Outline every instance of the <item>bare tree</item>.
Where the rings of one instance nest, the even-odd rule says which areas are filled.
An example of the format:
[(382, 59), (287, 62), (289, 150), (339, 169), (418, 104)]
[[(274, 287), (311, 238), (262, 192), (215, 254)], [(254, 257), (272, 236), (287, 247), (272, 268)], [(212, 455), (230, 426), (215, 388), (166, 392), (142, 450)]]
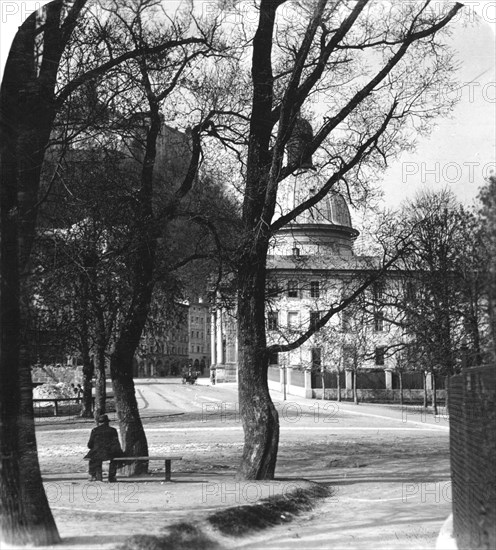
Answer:
[[(365, 190), (369, 173), (380, 168), (410, 142), (408, 122), (415, 119), (425, 126), (432, 117), (443, 112), (444, 106), (427, 104), (422, 94), (436, 82), (445, 82), (451, 66), (449, 57), (438, 39), (439, 34), (461, 8), (461, 3), (436, 12), (428, 3), (402, 5), (401, 11), (374, 10), (369, 2), (362, 0), (352, 4), (320, 1), (310, 4), (268, 0), (261, 0), (258, 6), (258, 19), (253, 35), (251, 70), (253, 93), (251, 103), (244, 187), (242, 243), (237, 256), (237, 282), (239, 337), (239, 383), (240, 409), (245, 437), (244, 451), (238, 474), (241, 478), (256, 479), (272, 478), (275, 470), (279, 437), (278, 416), (268, 391), (267, 370), (271, 351), (287, 351), (303, 341), (274, 348), (267, 346), (265, 324), (266, 261), (270, 240), (277, 230), (292, 222), (300, 214), (323, 199), (331, 189), (339, 184), (348, 191)], [(317, 150), (324, 156), (320, 167), (326, 168), (328, 175), (317, 190), (284, 215), (275, 218), (277, 192), (281, 182), (296, 172)], [(297, 156), (284, 165), (284, 153), (301, 111), (307, 108), (313, 95), (319, 91), (327, 94), (327, 111), (319, 116), (319, 127)], [(358, 66), (363, 51), (375, 59), (369, 71), (360, 72)], [(418, 70), (418, 60), (422, 57), (427, 62), (422, 76)], [(322, 317), (322, 327), (336, 311), (332, 310)]]
[(489, 321), (489, 337), (486, 345), (488, 361), (493, 361), (496, 357), (496, 271), (493, 260), (496, 253), (496, 209), (494, 204), (496, 195), (496, 175), (492, 174), (488, 179), (486, 183), (481, 189), (480, 198), (481, 206), (478, 215), (481, 227), (481, 240), (480, 249), (481, 257), (488, 262), (481, 271), (484, 278), (484, 294), (487, 302), (487, 306)]
[[(141, 40), (139, 45), (128, 47), (126, 42), (121, 42), (119, 52), (106, 50), (110, 27), (94, 25), (99, 19), (92, 13), (86, 0), (55, 0), (30, 16), (20, 28), (14, 40), (6, 65), (0, 93), (1, 173), (1, 297), (1, 335), (2, 353), (0, 361), (1, 477), (0, 501), (7, 513), (2, 515), (2, 533), (7, 542), (18, 544), (54, 544), (59, 538), (41, 483), (34, 430), (30, 366), (21, 347), (21, 310), (21, 299), (29, 293), (21, 287), (21, 274), (26, 271), (35, 235), (40, 187), (40, 176), (46, 149), (53, 131), (55, 119), (69, 97), (88, 82), (94, 82), (126, 61), (154, 55), (195, 44), (203, 45), (209, 40), (205, 35), (173, 37), (163, 35), (151, 44)], [(150, 189), (155, 151), (150, 138), (143, 170), (142, 188), (137, 200), (143, 224), (150, 206)], [(145, 279), (141, 288), (136, 289), (136, 300), (142, 302), (129, 317), (129, 332), (142, 326), (150, 284)], [(183, 188), (184, 192), (193, 179), (199, 156), (199, 128), (192, 132), (196, 159)], [(76, 62), (90, 42), (100, 55), (89, 55), (91, 65)], [(132, 399), (127, 370), (123, 375), (123, 392)], [(149, 250), (143, 243), (139, 248), (144, 255), (153, 254), (153, 245)], [(146, 257), (140, 268), (138, 257), (135, 265), (138, 272), (142, 268), (149, 271)], [(159, 124), (155, 115), (151, 134), (158, 134)], [(70, 60), (63, 73), (59, 70), (64, 56)], [(80, 38), (89, 28), (88, 39), (83, 45)], [(140, 2), (141, 7), (153, 6), (153, 2)], [(126, 353), (122, 350), (117, 353), (130, 356), (130, 346)], [(131, 431), (139, 438), (140, 429)], [(190, 28), (180, 27), (182, 31), (189, 32)], [(81, 32), (74, 38), (77, 27)]]

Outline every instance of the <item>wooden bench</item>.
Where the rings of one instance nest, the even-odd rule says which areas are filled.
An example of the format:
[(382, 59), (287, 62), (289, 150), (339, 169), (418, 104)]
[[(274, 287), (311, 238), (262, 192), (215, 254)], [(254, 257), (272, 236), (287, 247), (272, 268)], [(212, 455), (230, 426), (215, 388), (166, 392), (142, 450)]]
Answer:
[(115, 461), (119, 463), (128, 462), (142, 461), (161, 460), (165, 461), (165, 481), (171, 481), (171, 460), (182, 460), (182, 456), (172, 455), (168, 456), (150, 456), (128, 457), (121, 457), (113, 459), (111, 462)]

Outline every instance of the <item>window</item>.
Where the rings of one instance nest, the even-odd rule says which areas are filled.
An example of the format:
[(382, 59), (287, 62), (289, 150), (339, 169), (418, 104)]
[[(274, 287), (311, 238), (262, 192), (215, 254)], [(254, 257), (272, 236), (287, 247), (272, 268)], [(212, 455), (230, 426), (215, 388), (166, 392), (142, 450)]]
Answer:
[(383, 282), (381, 281), (376, 281), (373, 286), (373, 295), (374, 301), (378, 302), (379, 301), (383, 298), (384, 286)]
[(271, 352), (269, 358), (269, 365), (278, 365), (279, 363), (279, 356), (278, 352)]
[(412, 302), (414, 302), (416, 298), (417, 291), (415, 283), (412, 281), (407, 281), (406, 286), (406, 297), (407, 301)]
[(317, 324), (319, 321), (321, 316), (319, 311), (313, 311), (311, 312), (310, 313), (310, 324), (309, 328), (312, 330), (314, 330), (315, 329)]
[(297, 298), (298, 296), (298, 281), (294, 280), (290, 280), (289, 282), (288, 280), (288, 297), (293, 298)]
[(344, 345), (343, 348), (343, 363), (345, 368), (353, 368), (355, 365), (355, 350), (354, 346), (350, 345)]
[(352, 320), (352, 316), (350, 311), (348, 310), (343, 310), (341, 316), (342, 326), (342, 331), (347, 332), (351, 331)]
[(273, 297), (278, 296), (278, 295), (281, 291), (281, 290), (277, 281), (273, 279), (272, 279), (268, 281), (267, 286), (267, 296), (269, 297)]
[(297, 328), (298, 324), (298, 312), (288, 312), (288, 327), (291, 328)]
[(376, 311), (374, 314), (374, 330), (377, 332), (382, 332), (384, 329), (384, 315), (382, 311)]
[(385, 348), (383, 347), (376, 347), (375, 350), (375, 364), (380, 366), (384, 366), (385, 362)]
[(319, 281), (312, 281), (310, 284), (310, 296), (313, 298), (319, 298), (320, 296), (320, 285)]
[(278, 326), (278, 312), (276, 311), (269, 311), (268, 313), (268, 317), (267, 321), (268, 330), (277, 330)]
[(321, 358), (322, 354), (321, 352), (321, 348), (312, 348), (311, 351), (311, 359), (312, 369), (319, 370), (320, 370), (322, 361)]

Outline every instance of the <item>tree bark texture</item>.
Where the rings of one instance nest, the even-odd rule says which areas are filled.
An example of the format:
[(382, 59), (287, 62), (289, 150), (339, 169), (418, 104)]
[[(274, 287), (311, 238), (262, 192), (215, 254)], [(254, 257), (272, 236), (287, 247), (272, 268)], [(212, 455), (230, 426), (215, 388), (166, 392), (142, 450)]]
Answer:
[[(25, 353), (21, 354), (20, 337), (22, 333), (20, 284), (26, 269), (34, 237), (37, 210), (33, 207), (37, 199), (41, 167), (54, 116), (50, 102), (51, 94), (44, 95), (44, 86), (50, 86), (52, 73), (46, 75), (46, 80), (36, 79), (33, 54), (36, 19), (32, 15), (20, 28), (14, 40), (5, 70), (0, 93), (1, 171), (1, 312), (0, 400), (1, 480), (0, 498), (3, 510), (1, 524), (3, 540), (12, 544), (50, 545), (59, 542), (60, 538), (44, 491), (38, 462), (32, 402), (32, 384), (29, 359)], [(60, 4), (47, 12), (49, 18), (56, 18), (60, 13)], [(46, 53), (52, 47), (47, 44)]]
[[(148, 448), (147, 441), (138, 409), (132, 372), (135, 347), (131, 345), (127, 345), (125, 341), (119, 340), (111, 356), (110, 366), (114, 396), (119, 424), (122, 444), (126, 456), (148, 456)], [(126, 467), (126, 473), (134, 475), (148, 472), (148, 462), (138, 462)]]
[(240, 414), (244, 431), (244, 446), (242, 458), (237, 474), (239, 479), (273, 479), (275, 471), (279, 438), (279, 425), (278, 414), (269, 394), (267, 372), (269, 360), (266, 350), (265, 317), (265, 255), (251, 259), (239, 273), (238, 301), (239, 385)]
[(437, 398), (436, 389), (437, 391), (436, 383), (436, 379), (434, 373), (432, 373), (432, 400), (433, 414), (436, 415), (438, 414)]
[(92, 381), (94, 373), (94, 363), (89, 353), (89, 349), (87, 346), (82, 349), (83, 375), (83, 383), (82, 385), (83, 389), (82, 406), (80, 415), (85, 418), (89, 418), (93, 417), (93, 399), (92, 392), (93, 386)]
[(106, 382), (105, 359), (105, 348), (107, 347), (98, 346), (97, 352), (95, 374), (95, 407), (94, 414), (96, 419), (97, 417), (106, 413)]
[(353, 370), (352, 372), (353, 386), (353, 396), (354, 402), (357, 406), (359, 402), (358, 400), (357, 383), (357, 375), (356, 370)]

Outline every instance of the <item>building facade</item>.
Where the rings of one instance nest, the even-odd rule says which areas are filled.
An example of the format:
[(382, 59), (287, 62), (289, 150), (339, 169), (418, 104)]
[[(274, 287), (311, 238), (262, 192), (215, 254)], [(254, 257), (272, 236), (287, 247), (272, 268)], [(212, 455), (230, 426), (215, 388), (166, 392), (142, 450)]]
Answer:
[[(318, 205), (307, 210), (275, 235), (267, 262), (266, 322), (268, 344), (286, 345), (299, 338), (331, 309), (335, 308), (380, 267), (380, 258), (354, 254), (354, 243), (359, 233), (352, 225), (349, 209), (343, 196), (332, 192)], [(271, 354), (268, 377), (270, 388), (307, 397), (336, 397), (337, 391), (342, 391), (345, 397), (352, 398), (354, 388), (382, 392), (394, 389), (396, 360), (393, 354), (387, 352), (405, 337), (397, 326), (386, 322), (394, 315), (383, 305), (382, 294), (386, 285), (391, 288), (397, 284), (392, 276), (386, 280), (373, 284), (363, 294), (360, 307), (351, 305), (335, 313), (326, 325), (309, 337), (302, 345), (291, 351)], [(217, 305), (212, 313), (212, 363), (216, 365), (217, 381), (235, 381), (237, 376), (237, 331), (235, 310)], [(288, 178), (280, 188), (278, 198), (278, 216), (283, 215), (314, 194), (321, 185), (317, 175), (307, 171)], [(365, 301), (368, 307), (361, 307)]]
[(208, 304), (204, 303), (202, 299), (189, 303), (188, 320), (189, 352), (188, 350), (189, 363), (195, 370), (200, 372), (202, 376), (210, 368), (211, 356), (211, 351), (210, 347), (211, 343), (210, 308)]

